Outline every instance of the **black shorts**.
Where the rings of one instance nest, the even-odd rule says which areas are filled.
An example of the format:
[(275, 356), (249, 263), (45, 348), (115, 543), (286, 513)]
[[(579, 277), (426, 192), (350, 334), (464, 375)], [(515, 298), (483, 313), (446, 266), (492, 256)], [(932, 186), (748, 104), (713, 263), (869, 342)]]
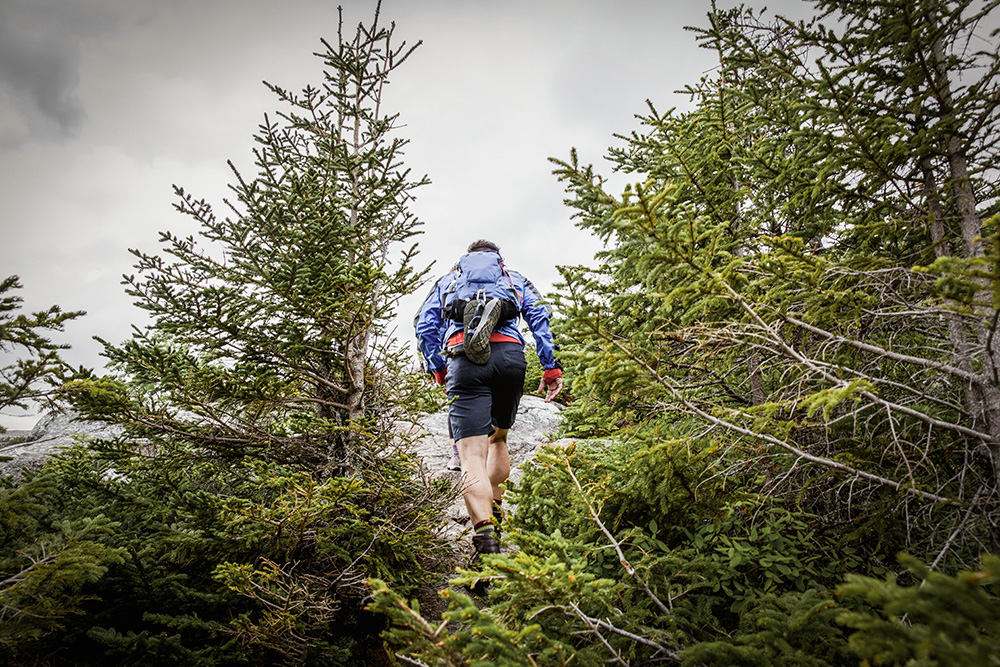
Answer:
[(447, 379), (447, 394), (453, 400), (449, 408), (449, 421), (455, 441), (472, 436), (492, 434), (495, 428), (509, 429), (514, 423), (525, 380), (526, 362), (522, 345), (514, 342), (491, 343), (490, 358), (486, 364), (480, 365), (472, 362), (462, 355), (448, 360)]

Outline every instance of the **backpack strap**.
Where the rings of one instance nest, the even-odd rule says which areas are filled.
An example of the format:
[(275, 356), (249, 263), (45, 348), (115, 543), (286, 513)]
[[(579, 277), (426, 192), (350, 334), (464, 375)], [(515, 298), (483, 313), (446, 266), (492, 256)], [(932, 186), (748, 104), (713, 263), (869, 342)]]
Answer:
[(506, 277), (511, 289), (514, 293), (519, 301), (523, 300), (521, 293), (517, 289), (513, 280), (508, 273), (501, 257), (499, 262), (501, 268), (502, 274)]

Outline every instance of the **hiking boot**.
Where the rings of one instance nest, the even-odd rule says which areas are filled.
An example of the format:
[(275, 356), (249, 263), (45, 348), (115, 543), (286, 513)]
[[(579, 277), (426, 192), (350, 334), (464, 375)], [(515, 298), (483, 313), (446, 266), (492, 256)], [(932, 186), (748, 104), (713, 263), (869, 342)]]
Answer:
[[(491, 533), (475, 534), (472, 537), (474, 551), (469, 566), (478, 566), (481, 562), (481, 556), (484, 554), (496, 554), (500, 553), (500, 545), (495, 535)], [(481, 598), (486, 598), (490, 587), (489, 579), (477, 579), (473, 584), (468, 587), (471, 593)]]
[(476, 533), (472, 537), (474, 551), (470, 563), (472, 565), (478, 565), (481, 561), (482, 554), (496, 554), (500, 553), (500, 544), (496, 537), (493, 533), (486, 533), (480, 534)]
[(475, 596), (483, 600), (486, 599), (491, 588), (491, 583), (487, 580), (481, 579), (477, 579), (473, 584), (467, 587), (470, 592)]
[(467, 301), (463, 315), (465, 355), (473, 362), (479, 364), (484, 364), (489, 360), (490, 354), (489, 339), (500, 317), (502, 303), (496, 298), (485, 301), (475, 300)]

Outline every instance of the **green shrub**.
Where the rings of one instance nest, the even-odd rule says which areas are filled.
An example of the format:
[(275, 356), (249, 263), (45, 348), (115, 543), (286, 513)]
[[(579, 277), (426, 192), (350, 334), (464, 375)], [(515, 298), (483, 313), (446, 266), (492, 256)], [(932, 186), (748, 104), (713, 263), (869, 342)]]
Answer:
[[(478, 654), (500, 655), (512, 641), (531, 641), (534, 663), (598, 665), (620, 660), (640, 663), (667, 658), (687, 664), (795, 664), (819, 666), (857, 664), (843, 629), (833, 621), (840, 611), (829, 588), (840, 580), (847, 568), (861, 565), (849, 549), (815, 533), (807, 516), (751, 492), (747, 485), (720, 475), (719, 452), (708, 444), (679, 439), (646, 441), (637, 436), (621, 442), (578, 442), (567, 447), (546, 447), (526, 467), (522, 481), (507, 496), (517, 508), (505, 523), (505, 538), (517, 551), (487, 559), (482, 572), (467, 573), (454, 582), (465, 585), (482, 576), (493, 578), (488, 617), (472, 612), (472, 602), (450, 594), (450, 619), (459, 623), (459, 631), (479, 638)], [(453, 664), (476, 664), (474, 656), (450, 640), (446, 629), (423, 635), (413, 609), (389, 588), (381, 588), (373, 607), (395, 619), (386, 636), (397, 649), (433, 663), (446, 645), (463, 657)]]
[(0, 590), (4, 621), (0, 626), (0, 664), (29, 664), (38, 655), (66, 656), (47, 663), (81, 665), (140, 664), (259, 665), (263, 664), (366, 665), (382, 653), (378, 621), (364, 610), (367, 576), (382, 578), (409, 596), (439, 580), (448, 552), (437, 536), (441, 507), (450, 500), (446, 488), (422, 487), (409, 464), (391, 463), (354, 477), (319, 480), (302, 470), (255, 461), (221, 467), (209, 460), (178, 471), (144, 459), (118, 461), (114, 472), (91, 455), (78, 450), (31, 476), (22, 486), (5, 488), (0, 496), (0, 580), (8, 580), (25, 570), (21, 580)]
[(985, 554), (979, 571), (965, 571), (953, 576), (934, 571), (916, 559), (905, 555), (900, 557), (908, 572), (918, 583), (901, 587), (892, 576), (884, 580), (848, 574), (847, 581), (839, 590), (840, 594), (863, 599), (871, 607), (866, 610), (842, 613), (839, 622), (856, 630), (850, 637), (850, 643), (869, 665), (910, 665), (950, 667), (984, 667), (1000, 664), (1000, 556)]

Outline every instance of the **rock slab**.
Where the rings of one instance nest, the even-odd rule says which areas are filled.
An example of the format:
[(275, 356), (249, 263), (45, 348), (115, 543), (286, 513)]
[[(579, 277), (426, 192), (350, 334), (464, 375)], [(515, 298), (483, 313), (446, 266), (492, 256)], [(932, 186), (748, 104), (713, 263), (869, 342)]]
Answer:
[[(461, 485), (461, 473), (447, 470), (447, 464), (451, 457), (451, 442), (448, 435), (447, 410), (421, 417), (418, 424), (422, 432), (417, 438), (415, 452), (423, 461), (424, 466), (430, 475), (449, 478), (455, 483), (456, 499), (447, 511), (448, 522), (444, 532), (458, 540), (470, 527), (468, 513), (460, 495)], [(526, 395), (521, 399), (515, 423), (508, 434), (508, 447), (511, 459), (511, 469), (510, 480), (516, 483), (521, 479), (524, 463), (531, 459), (540, 447), (549, 443), (560, 426), (562, 406), (556, 403), (546, 403), (541, 397)]]
[(0, 475), (9, 476), (19, 480), (23, 471), (40, 467), (49, 456), (61, 449), (90, 438), (114, 438), (122, 432), (120, 427), (104, 423), (80, 419), (78, 414), (70, 409), (46, 413), (31, 431), (11, 431), (0, 435)]

